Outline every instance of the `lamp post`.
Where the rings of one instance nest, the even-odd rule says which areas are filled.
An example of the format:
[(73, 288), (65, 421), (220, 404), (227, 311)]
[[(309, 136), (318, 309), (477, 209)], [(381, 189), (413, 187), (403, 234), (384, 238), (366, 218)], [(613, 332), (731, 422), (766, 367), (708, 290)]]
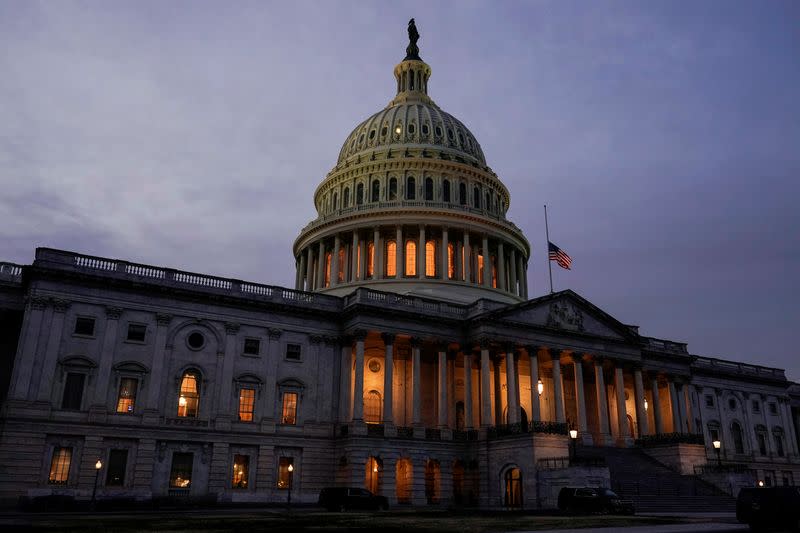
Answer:
[(718, 467), (722, 468), (721, 467), (721, 441), (719, 440), (714, 440), (712, 444), (715, 450), (717, 457)]
[(541, 379), (539, 379), (537, 383), (537, 389), (539, 396), (541, 396), (543, 392), (544, 388), (544, 385)]
[(96, 475), (94, 482), (91, 500), (91, 504), (90, 505), (92, 509), (94, 509), (96, 500), (96, 493), (99, 476), (100, 471), (102, 468), (102, 463), (99, 458), (95, 464)]
[(287, 469), (289, 474), (288, 479), (287, 505), (290, 511), (291, 505), (291, 494), (293, 482), (293, 464), (290, 463)]
[(570, 447), (570, 461), (574, 460), (576, 456), (576, 444), (578, 433), (577, 429), (570, 429), (569, 432), (571, 446)]
[(759, 488), (763, 488), (764, 486), (764, 481), (762, 480), (758, 480), (757, 484)]

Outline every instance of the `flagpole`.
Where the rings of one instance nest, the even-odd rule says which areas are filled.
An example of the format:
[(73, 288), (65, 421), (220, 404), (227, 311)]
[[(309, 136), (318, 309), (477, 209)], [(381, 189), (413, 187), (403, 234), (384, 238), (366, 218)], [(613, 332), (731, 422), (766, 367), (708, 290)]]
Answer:
[(550, 245), (549, 236), (549, 232), (547, 216), (547, 207), (545, 203), (544, 208), (545, 220), (546, 230), (547, 246), (547, 250), (546, 254), (549, 273), (550, 287), (550, 293), (553, 294), (552, 266), (552, 261), (550, 260), (549, 249)]

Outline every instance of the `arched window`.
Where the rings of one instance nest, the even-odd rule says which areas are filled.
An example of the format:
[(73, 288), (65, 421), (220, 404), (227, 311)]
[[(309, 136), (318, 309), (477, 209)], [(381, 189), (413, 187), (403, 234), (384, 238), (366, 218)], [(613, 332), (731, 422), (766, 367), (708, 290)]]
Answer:
[(459, 186), (459, 203), (462, 205), (467, 205), (467, 197), (466, 186), (464, 183), (460, 183)]
[(386, 276), (391, 277), (396, 276), (396, 243), (393, 239), (387, 242), (386, 247)]
[(504, 503), (505, 507), (512, 508), (521, 507), (522, 503), (522, 479), (520, 468), (509, 468), (504, 475), (504, 483), (505, 487), (504, 496)]
[(487, 210), (491, 210), (492, 205), (491, 200), (491, 196), (489, 192), (487, 192), (485, 196), (485, 201), (484, 208)]
[(325, 273), (324, 286), (328, 288), (331, 284), (331, 271), (332, 253), (328, 251), (325, 255), (325, 263), (324, 267), (325, 269)]
[(433, 182), (432, 178), (426, 178), (425, 183), (425, 201), (433, 201), (434, 197)]
[(443, 182), (443, 202), (449, 202), (451, 201), (451, 197), (450, 184), (449, 180), (445, 179)]
[(380, 483), (382, 468), (382, 461), (375, 457), (370, 456), (367, 461), (365, 467), (365, 488), (374, 494), (379, 494)]
[(407, 240), (405, 247), (405, 276), (417, 276), (416, 269), (417, 269), (416, 262), (416, 242), (413, 240)]
[(425, 253), (426, 251), (425, 275), (428, 277), (434, 277), (436, 274), (436, 246), (434, 240), (427, 240)]
[(364, 419), (366, 423), (370, 423), (377, 424), (381, 423), (382, 407), (382, 401), (381, 394), (375, 390), (370, 390), (364, 397)]
[(412, 464), (410, 460), (406, 458), (402, 458), (397, 461), (396, 466), (396, 488), (397, 500), (399, 504), (410, 504), (412, 500), (411, 497), (412, 493), (413, 471)]
[(350, 201), (350, 193), (349, 188), (345, 188), (344, 190), (343, 199), (343, 207), (345, 208), (349, 207)]
[(374, 242), (369, 242), (367, 246), (367, 256), (366, 277), (372, 277), (374, 274)]
[(363, 204), (364, 192), (364, 187), (362, 183), (357, 184), (356, 195), (356, 203), (357, 205), (361, 205)]
[(775, 444), (775, 449), (778, 457), (784, 457), (785, 452), (784, 452), (783, 429), (779, 427), (775, 427), (773, 430), (773, 436)]
[(338, 196), (337, 192), (334, 192), (332, 197), (333, 199), (333, 209), (336, 210), (338, 209)]
[(477, 284), (484, 284), (484, 260), (482, 252), (478, 252), (477, 259), (478, 266), (477, 269)]
[(425, 491), (426, 499), (428, 504), (437, 504), (440, 500), (440, 476), (441, 472), (439, 462), (436, 460), (430, 459), (426, 462), (425, 473)]
[(371, 195), (371, 202), (377, 202), (379, 201), (380, 189), (380, 184), (378, 180), (376, 179), (377, 180), (373, 180), (372, 184)]
[(455, 247), (453, 243), (448, 243), (448, 258), (447, 273), (448, 279), (455, 279)]
[(193, 371), (186, 371), (181, 378), (180, 390), (178, 402), (178, 410), (177, 417), (183, 417), (194, 418), (198, 416), (199, 410), (200, 379), (199, 374)]
[(480, 191), (478, 187), (474, 187), (473, 192), (473, 207), (478, 208), (480, 208)]
[(741, 427), (738, 422), (733, 422), (731, 425), (731, 431), (734, 443), (735, 453), (740, 454), (744, 454), (743, 436)]
[(410, 200), (414, 200), (416, 196), (415, 182), (415, 178), (411, 176), (407, 178), (406, 189), (406, 199)]
[(397, 201), (397, 179), (393, 177), (389, 179), (389, 184), (388, 201)]
[(345, 251), (344, 247), (339, 248), (338, 265), (338, 282), (343, 282), (345, 274)]

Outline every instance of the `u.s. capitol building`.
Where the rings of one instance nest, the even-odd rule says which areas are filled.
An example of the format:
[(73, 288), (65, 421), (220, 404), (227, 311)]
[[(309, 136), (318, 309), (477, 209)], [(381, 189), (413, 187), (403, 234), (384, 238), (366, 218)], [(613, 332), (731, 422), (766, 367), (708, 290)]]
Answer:
[(288, 499), (311, 503), (325, 486), (358, 486), (386, 495), (392, 504), (534, 507), (551, 505), (559, 487), (572, 483), (626, 487), (603, 457), (649, 458), (680, 477), (697, 479), (730, 494), (744, 483), (793, 484), (798, 477), (797, 392), (782, 370), (694, 355), (681, 343), (647, 337), (569, 290), (529, 299), (527, 267), (533, 252), (521, 230), (506, 218), (511, 193), (489, 167), (475, 135), (429, 97), (430, 66), (420, 59), (414, 34), (405, 59), (394, 68), (396, 95), (387, 106), (357, 125), (340, 150), (337, 162), (313, 194), (318, 217), (302, 229), (292, 248), (297, 267), (295, 287), (285, 288), (39, 247), (32, 265), (0, 264), (0, 400), (0, 497), (6, 502), (54, 493), (88, 500), (96, 482), (98, 498), (208, 497), (223, 501), (277, 502)]

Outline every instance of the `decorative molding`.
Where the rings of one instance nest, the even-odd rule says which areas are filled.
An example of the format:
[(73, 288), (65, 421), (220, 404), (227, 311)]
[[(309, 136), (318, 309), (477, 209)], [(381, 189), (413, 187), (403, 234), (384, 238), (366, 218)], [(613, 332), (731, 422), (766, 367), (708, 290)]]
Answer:
[(317, 345), (323, 342), (323, 336), (319, 335), (315, 335), (311, 334), (313, 335), (309, 335), (309, 340), (312, 345)]
[(118, 320), (123, 312), (123, 309), (119, 307), (108, 306), (105, 308), (107, 319)]
[(231, 322), (226, 322), (224, 325), (225, 330), (226, 334), (231, 335), (235, 335), (239, 332), (240, 328), (240, 324)]
[(52, 297), (51, 302), (54, 308), (54, 311), (60, 313), (64, 313), (71, 305), (69, 301), (63, 299), (53, 298)]
[(363, 342), (365, 340), (368, 333), (367, 330), (363, 329), (358, 329), (354, 331), (353, 331), (352, 335), (355, 341), (357, 342), (359, 341)]
[(276, 340), (280, 338), (283, 332), (284, 331), (278, 328), (269, 328), (268, 331), (268, 336), (270, 340)]
[(420, 348), (423, 342), (423, 339), (419, 337), (411, 337), (410, 340), (410, 345), (415, 348)]
[(32, 309), (38, 310), (42, 310), (46, 308), (50, 304), (50, 300), (46, 297), (32, 296), (28, 298), (28, 303)]
[(585, 331), (583, 323), (583, 312), (570, 302), (562, 301), (554, 301), (549, 306), (549, 311), (546, 324), (549, 327), (553, 327), (561, 329), (581, 332)]
[(155, 315), (157, 324), (160, 326), (168, 326), (171, 322), (173, 317), (169, 314), (163, 313), (156, 313)]

